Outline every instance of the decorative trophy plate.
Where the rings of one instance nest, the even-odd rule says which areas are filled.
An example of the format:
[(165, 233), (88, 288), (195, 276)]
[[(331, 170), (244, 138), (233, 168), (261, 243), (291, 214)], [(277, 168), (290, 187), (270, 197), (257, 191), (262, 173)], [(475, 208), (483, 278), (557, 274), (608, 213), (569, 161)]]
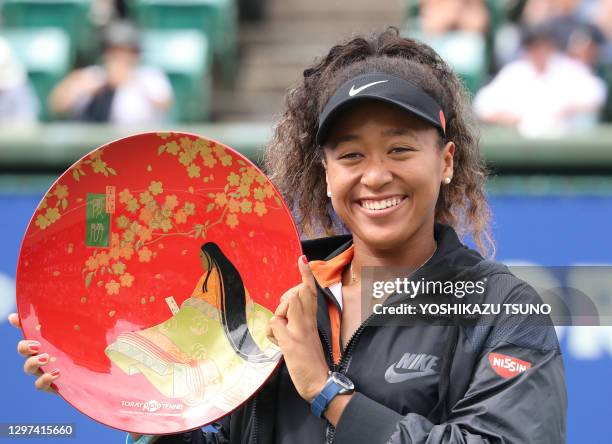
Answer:
[(17, 271), (17, 304), (25, 338), (40, 341), (51, 360), (42, 370), (60, 369), (62, 375), (55, 383), (60, 395), (81, 412), (106, 425), (126, 431), (150, 434), (168, 434), (191, 430), (213, 422), (240, 406), (264, 384), (280, 362), (279, 349), (265, 338), (265, 328), (283, 292), (301, 281), (296, 262), (301, 253), (300, 240), (289, 210), (268, 178), (244, 156), (217, 142), (187, 133), (144, 133), (125, 138), (98, 148), (68, 169), (50, 188), (35, 211), (23, 239)]

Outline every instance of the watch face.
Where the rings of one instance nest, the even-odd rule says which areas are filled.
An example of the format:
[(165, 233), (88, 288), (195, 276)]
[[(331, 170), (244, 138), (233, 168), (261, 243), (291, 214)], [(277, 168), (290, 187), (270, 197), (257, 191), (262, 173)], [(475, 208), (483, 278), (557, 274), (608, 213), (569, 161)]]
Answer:
[(352, 390), (354, 389), (354, 385), (352, 381), (347, 377), (343, 374), (339, 373), (333, 373), (332, 376), (335, 382), (342, 387), (347, 390)]

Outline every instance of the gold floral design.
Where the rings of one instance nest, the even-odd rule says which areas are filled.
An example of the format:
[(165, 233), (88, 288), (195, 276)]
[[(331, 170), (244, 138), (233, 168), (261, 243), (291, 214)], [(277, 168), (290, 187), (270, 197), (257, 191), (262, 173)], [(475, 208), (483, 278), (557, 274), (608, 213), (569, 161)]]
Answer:
[(125, 188), (118, 193), (119, 210), (123, 207), (123, 211), (118, 211), (119, 216), (115, 220), (115, 229), (111, 236), (109, 250), (94, 250), (92, 254), (85, 262), (82, 272), (85, 277), (85, 284), (88, 288), (94, 277), (104, 280), (102, 281), (108, 295), (118, 294), (122, 288), (131, 287), (135, 280), (135, 276), (128, 272), (128, 263), (133, 259), (143, 263), (148, 263), (157, 255), (149, 246), (165, 235), (174, 234), (194, 235), (195, 229), (183, 233), (183, 225), (188, 222), (188, 218), (195, 215), (196, 205), (189, 201), (179, 202), (178, 196), (174, 194), (164, 194), (163, 182), (154, 180), (149, 183), (148, 188), (137, 193)]
[(60, 219), (62, 211), (65, 211), (68, 207), (69, 190), (67, 185), (57, 184), (47, 193), (39, 205), (37, 209), (38, 214), (35, 219), (35, 225), (39, 227), (42, 231)]
[(107, 178), (109, 175), (116, 176), (116, 170), (108, 165), (102, 158), (103, 154), (103, 149), (98, 149), (79, 162), (73, 167), (72, 174), (74, 180), (78, 182), (82, 176), (86, 176), (85, 169), (89, 166), (94, 174), (102, 174)]
[[(34, 220), (35, 225), (42, 230), (44, 230), (60, 219), (61, 215), (67, 211), (69, 204), (69, 185), (57, 183), (45, 196), (37, 208), (37, 214)], [(78, 182), (81, 176), (86, 175), (85, 171), (86, 167), (90, 168), (94, 174), (102, 174), (105, 176), (116, 175), (116, 171), (110, 167), (102, 160), (103, 150), (97, 150), (76, 164), (72, 170), (72, 176)], [(81, 197), (76, 202), (82, 202)]]
[[(240, 221), (239, 215), (253, 213), (260, 217), (268, 213), (268, 208), (279, 208), (281, 204), (272, 187), (263, 175), (240, 159), (236, 159), (221, 146), (214, 142), (198, 138), (194, 139), (186, 136), (182, 136), (173, 141), (165, 132), (161, 137), (165, 142), (157, 148), (158, 155), (170, 155), (176, 157), (178, 162), (186, 169), (187, 176), (191, 179), (201, 179), (206, 183), (213, 179), (212, 174), (207, 174), (203, 172), (218, 165), (229, 167), (233, 165), (234, 159), (239, 165), (239, 172), (231, 171), (227, 174), (225, 186), (220, 191), (208, 193), (208, 197), (213, 200), (206, 206), (206, 212), (219, 211), (221, 214), (218, 220), (212, 223), (196, 224), (194, 228), (197, 236), (205, 239), (207, 230), (217, 223), (224, 221), (227, 226), (233, 229), (239, 225)], [(185, 218), (181, 212), (175, 215), (175, 222), (182, 222)]]
[[(208, 231), (216, 225), (223, 224), (234, 230), (240, 223), (240, 218), (246, 215), (262, 217), (271, 209), (280, 209), (282, 203), (264, 176), (241, 159), (234, 157), (222, 147), (211, 141), (183, 136), (176, 136), (170, 133), (157, 134), (164, 143), (157, 148), (158, 155), (173, 156), (191, 181), (211, 182), (214, 178), (211, 168), (215, 167), (215, 174), (219, 174), (219, 167), (226, 167), (225, 180), (222, 187), (204, 189), (192, 186), (182, 194), (166, 190), (162, 181), (153, 179), (144, 190), (117, 189), (118, 203), (108, 250), (94, 250), (91, 256), (86, 260), (82, 271), (87, 288), (94, 279), (110, 295), (119, 294), (123, 288), (130, 288), (138, 278), (129, 272), (129, 262), (146, 263), (152, 262), (163, 245), (158, 241), (164, 237), (178, 235), (206, 239)], [(194, 220), (197, 208), (193, 201), (197, 196), (208, 198), (205, 211), (211, 218), (203, 217), (200, 210), (198, 217), (205, 220)], [(100, 156), (87, 158), (94, 172), (103, 172), (105, 168), (108, 174), (112, 174)]]

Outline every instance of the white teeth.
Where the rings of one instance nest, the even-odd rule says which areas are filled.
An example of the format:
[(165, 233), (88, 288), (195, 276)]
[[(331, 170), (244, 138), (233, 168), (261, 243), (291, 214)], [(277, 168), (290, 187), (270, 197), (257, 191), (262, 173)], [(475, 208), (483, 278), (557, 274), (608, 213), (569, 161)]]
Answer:
[(394, 206), (398, 205), (402, 200), (402, 198), (398, 197), (382, 200), (362, 200), (361, 205), (365, 208), (371, 210), (380, 210), (388, 208)]

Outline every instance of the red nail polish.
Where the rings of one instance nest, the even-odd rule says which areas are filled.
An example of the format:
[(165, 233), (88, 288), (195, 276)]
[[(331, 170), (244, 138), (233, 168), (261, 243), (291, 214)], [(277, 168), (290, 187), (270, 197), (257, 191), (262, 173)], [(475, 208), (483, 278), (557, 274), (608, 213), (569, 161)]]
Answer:
[(45, 363), (47, 362), (48, 358), (47, 356), (39, 356), (38, 358), (38, 362), (41, 363)]
[(38, 344), (30, 344), (29, 347), (29, 351), (37, 353), (39, 350), (40, 352), (40, 345)]
[(307, 255), (302, 255), (301, 260), (302, 258), (303, 263), (308, 264), (308, 260), (306, 256)]
[(55, 371), (51, 372), (51, 376), (54, 377), (58, 376), (60, 375), (60, 371), (58, 370), (53, 370)]

